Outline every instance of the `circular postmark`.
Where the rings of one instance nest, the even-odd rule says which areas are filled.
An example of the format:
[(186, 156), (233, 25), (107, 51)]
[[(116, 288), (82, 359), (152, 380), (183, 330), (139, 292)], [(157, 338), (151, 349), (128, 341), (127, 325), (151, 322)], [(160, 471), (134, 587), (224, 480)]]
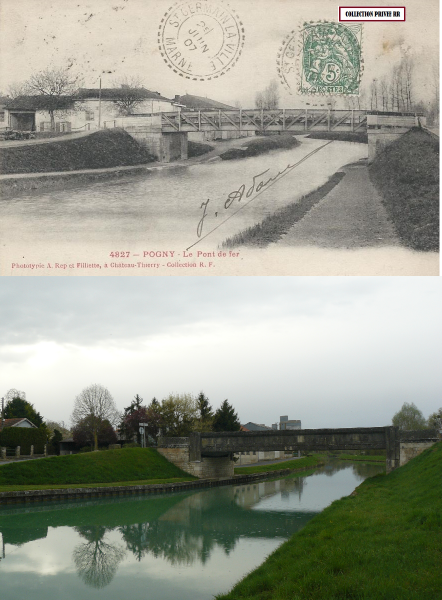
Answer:
[(299, 32), (291, 31), (284, 40), (279, 50), (277, 58), (277, 69), (280, 79), (288, 91), (297, 90), (300, 94), (358, 95), (363, 66), (362, 49), (362, 25), (357, 23), (346, 24), (324, 21), (322, 22), (305, 22), (300, 28)]
[(293, 29), (284, 39), (277, 55), (277, 72), (283, 84), (289, 92), (296, 87), (296, 77), (297, 69), (296, 65), (297, 55), (297, 47), (295, 42), (296, 34)]
[(243, 25), (236, 13), (229, 5), (218, 1), (191, 1), (179, 2), (168, 10), (161, 21), (158, 36), (158, 42), (161, 55), (168, 66), (177, 74), (188, 79), (201, 80), (209, 80), (223, 75), (233, 67), (241, 54), (244, 41), (244, 30)]

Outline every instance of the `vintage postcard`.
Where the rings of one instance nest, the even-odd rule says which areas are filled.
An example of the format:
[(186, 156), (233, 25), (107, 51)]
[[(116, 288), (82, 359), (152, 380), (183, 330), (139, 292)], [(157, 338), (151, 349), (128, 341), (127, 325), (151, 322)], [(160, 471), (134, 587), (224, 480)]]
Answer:
[(350, 275), (439, 275), (439, 5), (437, 0), (411, 0), (403, 7), (392, 7), (381, 0), (376, 7), (348, 7), (331, 0), (58, 0), (0, 0), (0, 275), (5, 276), (95, 276)]

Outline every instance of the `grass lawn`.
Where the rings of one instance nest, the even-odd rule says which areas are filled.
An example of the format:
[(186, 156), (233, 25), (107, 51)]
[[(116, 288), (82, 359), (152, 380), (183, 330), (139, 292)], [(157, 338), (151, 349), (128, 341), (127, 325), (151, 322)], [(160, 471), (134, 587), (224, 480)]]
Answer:
[(233, 148), (228, 150), (220, 155), (222, 160), (226, 160), (239, 159), (266, 153), (272, 150), (281, 149), (289, 149), (298, 146), (300, 143), (292, 134), (284, 134), (282, 135), (278, 135), (261, 137), (254, 139), (252, 138), (240, 148)]
[(402, 467), (387, 475), (383, 474), (367, 479), (349, 496), (336, 501), (308, 523), (303, 529), (282, 545), (259, 567), (248, 575), (227, 594), (216, 596), (217, 600), (347, 600), (434, 600), (442, 595), (442, 443), (438, 443)]
[(150, 153), (125, 131), (120, 129), (114, 129), (95, 132), (85, 137), (69, 140), (55, 139), (53, 143), (35, 144), (13, 147), (4, 147), (0, 149), (0, 173), (4, 174), (21, 173), (33, 173), (65, 171), (135, 165), (152, 162), (156, 160)]
[(260, 473), (285, 469), (291, 469), (295, 470), (310, 467), (318, 466), (323, 463), (323, 457), (319, 455), (313, 455), (315, 456), (306, 457), (287, 461), (283, 461), (279, 463), (267, 465), (252, 465), (248, 467), (235, 467), (234, 471), (236, 475)]
[(389, 145), (377, 155), (369, 168), (370, 177), (383, 198), (383, 202), (401, 240), (404, 244), (416, 250), (427, 251), (439, 251), (439, 142), (427, 132), (416, 128), (411, 130)]
[(62, 487), (70, 487), (75, 484), (79, 487), (92, 487), (96, 484), (121, 485), (135, 485), (143, 483), (164, 483), (174, 481), (190, 481), (196, 478), (186, 473), (168, 461), (155, 450), (151, 448), (129, 448), (55, 457), (7, 464), (0, 467), (0, 491), (7, 491), (23, 489), (50, 489), (55, 486)]

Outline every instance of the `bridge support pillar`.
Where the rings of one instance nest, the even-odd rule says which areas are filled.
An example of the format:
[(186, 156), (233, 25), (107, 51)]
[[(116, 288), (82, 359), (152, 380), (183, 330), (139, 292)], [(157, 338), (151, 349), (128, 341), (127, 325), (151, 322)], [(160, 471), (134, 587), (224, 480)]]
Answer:
[(202, 479), (215, 478), (228, 478), (234, 476), (234, 462), (229, 455), (214, 457), (201, 457), (201, 433), (193, 433), (187, 438), (159, 438), (157, 451), (161, 454), (169, 461), (190, 474)]
[(400, 444), (399, 431), (398, 427), (389, 426), (391, 427), (385, 427), (386, 445), (386, 472), (388, 473), (400, 466)]
[(187, 132), (182, 132), (164, 133), (160, 131), (153, 131), (149, 126), (132, 126), (125, 129), (137, 142), (148, 149), (150, 153), (154, 155), (158, 161), (167, 163), (188, 158), (188, 136)]

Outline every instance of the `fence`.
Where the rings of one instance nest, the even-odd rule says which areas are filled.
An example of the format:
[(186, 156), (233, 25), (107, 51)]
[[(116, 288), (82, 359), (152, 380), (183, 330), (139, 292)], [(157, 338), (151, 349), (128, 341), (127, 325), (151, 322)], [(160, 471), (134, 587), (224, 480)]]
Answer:
[(44, 445), (43, 454), (38, 455), (34, 453), (34, 447), (35, 446), (31, 445), (30, 450), (30, 454), (22, 454), (20, 446), (12, 447), (0, 447), (0, 460), (13, 459), (38, 457), (47, 456), (47, 445)]

